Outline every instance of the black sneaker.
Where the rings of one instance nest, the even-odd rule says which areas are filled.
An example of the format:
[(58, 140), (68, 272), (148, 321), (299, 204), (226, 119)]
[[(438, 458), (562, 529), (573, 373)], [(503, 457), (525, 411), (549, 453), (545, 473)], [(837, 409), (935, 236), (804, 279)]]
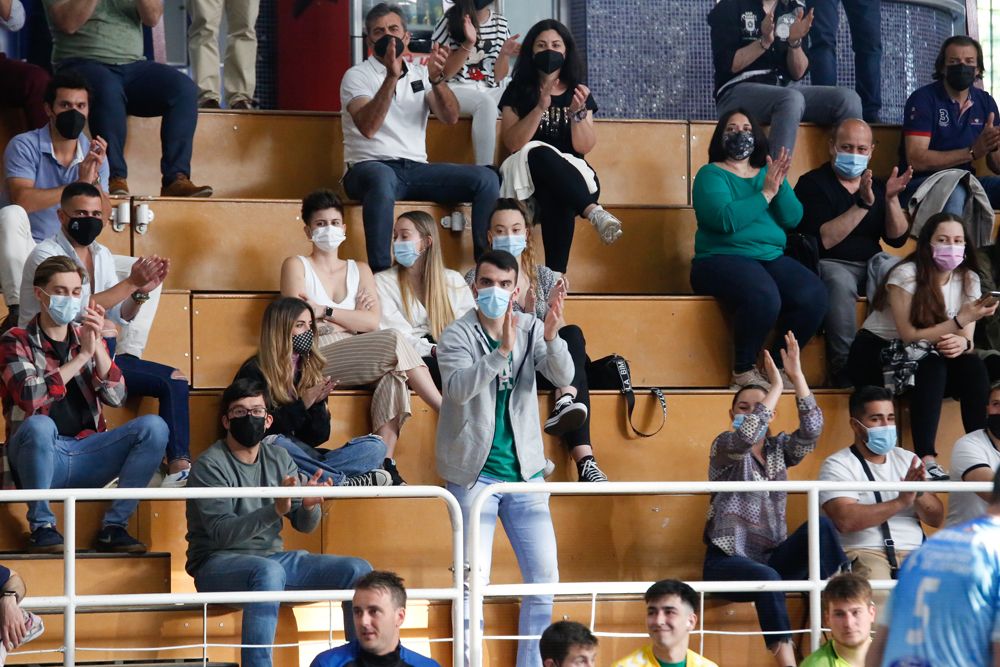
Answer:
[(389, 486), (393, 484), (393, 477), (388, 471), (381, 469), (374, 469), (364, 473), (346, 478), (342, 486), (356, 487), (375, 486)]
[(406, 482), (399, 473), (394, 460), (390, 458), (384, 458), (382, 469), (391, 476), (392, 486), (397, 486), (406, 485)]
[(558, 399), (552, 412), (545, 423), (544, 429), (545, 433), (555, 436), (561, 436), (568, 432), (581, 428), (588, 417), (588, 406), (576, 401), (570, 394), (565, 394)]
[(109, 525), (102, 528), (99, 532), (96, 539), (96, 549), (100, 552), (127, 553), (139, 554), (146, 553), (147, 549), (146, 545), (132, 537), (123, 526)]
[(29, 537), (28, 544), (28, 549), (29, 553), (62, 553), (64, 549), (64, 540), (62, 535), (51, 525), (44, 525), (32, 531)]
[(946, 470), (934, 460), (932, 460), (925, 464), (926, 478), (930, 481), (946, 481), (950, 480), (950, 476), (947, 470)]
[(578, 473), (580, 482), (588, 482), (597, 483), (610, 481), (604, 472), (600, 469), (593, 456), (586, 456), (577, 463)]

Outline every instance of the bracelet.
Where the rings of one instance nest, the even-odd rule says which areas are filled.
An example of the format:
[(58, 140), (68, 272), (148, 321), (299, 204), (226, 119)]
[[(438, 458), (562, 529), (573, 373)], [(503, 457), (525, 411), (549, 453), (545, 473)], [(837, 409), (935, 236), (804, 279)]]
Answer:
[(786, 43), (790, 49), (798, 49), (802, 47), (802, 38), (797, 40), (790, 40)]
[(765, 46), (764, 42), (763, 37), (757, 39), (757, 41), (763, 50), (765, 51), (769, 50), (769, 46)]
[(570, 117), (571, 121), (578, 123), (584, 121), (587, 116), (587, 108), (583, 106), (583, 108), (576, 112), (571, 112)]
[(466, 47), (464, 44), (462, 44), (460, 45), (462, 49), (469, 53), (473, 53), (475, 52), (474, 49)]
[(429, 79), (430, 82), (432, 86), (435, 86), (440, 84), (444, 82), (445, 81), (445, 77), (443, 73), (435, 80), (433, 79)]
[(956, 314), (952, 319), (955, 324), (960, 330), (964, 328), (959, 321)]

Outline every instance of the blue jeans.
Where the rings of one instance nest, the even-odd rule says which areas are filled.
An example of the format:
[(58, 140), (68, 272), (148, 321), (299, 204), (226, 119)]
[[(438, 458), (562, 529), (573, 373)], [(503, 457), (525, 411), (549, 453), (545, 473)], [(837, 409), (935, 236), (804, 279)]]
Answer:
[[(870, 123), (878, 122), (882, 104), (881, 83), (882, 42), (881, 35), (881, 0), (839, 0), (843, 6), (850, 28), (852, 47), (855, 58), (855, 89), (862, 101), (863, 119)], [(809, 34), (809, 60), (811, 81), (814, 85), (837, 86), (837, 67), (836, 46), (839, 27), (838, 0), (806, 0), (807, 7), (814, 10), (814, 21)]]
[(472, 203), (472, 226), (475, 258), (489, 248), (486, 239), (489, 221), (499, 195), (499, 181), (496, 172), (488, 167), (440, 163), (436, 164), (421, 163), (403, 159), (380, 161), (365, 161), (352, 165), (343, 178), (343, 184), (348, 197), (362, 201), (368, 263), (374, 273), (389, 268), (391, 264), (390, 250), (394, 220), (394, 205), (396, 200), (414, 199), (445, 204)]
[[(98, 488), (119, 476), (119, 488), (141, 488), (147, 486), (160, 463), (168, 441), (168, 427), (159, 416), (149, 415), (136, 418), (116, 428), (79, 439), (59, 435), (54, 421), (46, 415), (33, 415), (23, 422), (8, 443), (8, 455), (21, 489)], [(112, 502), (103, 519), (103, 526), (115, 525), (125, 527), (138, 504), (138, 500), (117, 500)], [(46, 524), (54, 526), (57, 521), (46, 500), (28, 503), (28, 520), (31, 531)]]
[[(350, 590), (356, 581), (372, 570), (368, 562), (360, 558), (330, 555), (312, 554), (304, 550), (280, 552), (266, 556), (220, 552), (208, 558), (194, 574), (195, 587), (200, 592), (266, 591), (301, 590)], [(243, 605), (241, 644), (247, 645), (264, 645), (273, 643), (278, 618), (279, 602), (262, 602)], [(272, 648), (241, 648), (241, 667), (271, 667)], [(350, 602), (343, 602), (344, 626), (349, 640), (355, 636)]]
[(190, 461), (189, 442), (190, 442), (189, 397), (190, 388), (186, 380), (172, 379), (174, 368), (127, 354), (115, 356), (115, 362), (122, 371), (130, 396), (146, 396), (156, 398), (159, 404), (158, 415), (168, 424), (170, 435), (166, 449), (167, 461), (184, 460)]
[(381, 466), (386, 455), (386, 447), (384, 442), (379, 436), (369, 435), (353, 438), (340, 448), (331, 450), (314, 448), (295, 438), (277, 434), (269, 440), (269, 444), (280, 447), (289, 452), (300, 472), (310, 477), (318, 470), (322, 471), (320, 482), (332, 480), (335, 485), (343, 485), (347, 478), (367, 472)]
[(89, 123), (91, 134), (103, 137), (108, 143), (107, 156), (111, 178), (119, 177), (124, 178), (128, 176), (124, 155), (127, 132), (127, 116), (150, 117), (162, 116), (160, 135), (162, 152), (160, 167), (164, 186), (169, 185), (180, 173), (189, 176), (194, 134), (197, 122), (197, 107), (198, 89), (192, 80), (182, 72), (167, 65), (146, 60), (120, 65), (110, 65), (91, 60), (78, 58), (65, 60), (56, 64), (58, 71), (76, 70), (87, 80), (91, 88)]
[[(494, 534), (497, 518), (501, 521), (515, 553), (525, 583), (553, 583), (558, 581), (557, 545), (548, 504), (549, 494), (495, 494), (484, 506), (480, 517), (481, 541), (478, 546), (468, 543), (471, 522), (470, 511), (473, 499), (480, 489), (498, 481), (481, 476), (472, 488), (468, 489), (449, 482), (446, 487), (457, 499), (462, 509), (467, 541), (465, 547), (467, 560), (471, 549), (477, 549), (482, 559), (482, 570), (475, 574), (484, 586), (489, 583)], [(540, 635), (552, 621), (553, 595), (524, 596), (520, 609), (518, 631), (519, 635)], [(537, 640), (521, 640), (518, 645), (516, 667), (542, 667)], [(468, 623), (468, 590), (466, 590), (466, 618)], [(545, 483), (541, 478), (526, 483), (537, 484)]]
[[(808, 523), (801, 526), (783, 542), (772, 551), (766, 564), (741, 556), (730, 556), (717, 547), (709, 545), (703, 569), (703, 578), (707, 581), (731, 581), (736, 580), (759, 581), (808, 580)], [(785, 603), (785, 594), (780, 592), (764, 592), (739, 594), (729, 593), (721, 595), (726, 599), (737, 601), (752, 601), (755, 605), (761, 630), (765, 632), (788, 632), (791, 627)], [(820, 547), (820, 575), (826, 580), (849, 560), (840, 545), (839, 538), (832, 522), (827, 517), (819, 517)], [(791, 634), (785, 635), (764, 635), (765, 644), (770, 647), (781, 641), (791, 641)]]
[(803, 349), (819, 328), (827, 312), (828, 295), (821, 279), (797, 261), (785, 256), (767, 262), (734, 255), (717, 255), (693, 260), (691, 272), (691, 284), (695, 294), (712, 296), (719, 300), (732, 319), (735, 354), (734, 370), (739, 374), (752, 368), (769, 332), (775, 328), (777, 334), (772, 351), (775, 362), (781, 366), (779, 351), (784, 347), (784, 333), (791, 330)]
[[(969, 193), (965, 186), (960, 186), (955, 188), (943, 207), (942, 212), (950, 213), (962, 218)], [(1000, 176), (985, 176), (977, 178), (982, 186), (992, 206), (996, 209), (1000, 209)], [(924, 176), (917, 178), (913, 178), (908, 186), (900, 196), (901, 203), (904, 208), (908, 205), (909, 200), (919, 187), (928, 177)]]

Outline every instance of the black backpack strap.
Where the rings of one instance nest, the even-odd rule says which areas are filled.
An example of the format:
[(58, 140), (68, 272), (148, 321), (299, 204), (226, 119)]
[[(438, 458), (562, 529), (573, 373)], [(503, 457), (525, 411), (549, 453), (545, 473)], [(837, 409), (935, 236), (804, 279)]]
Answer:
[[(897, 560), (894, 541), (891, 536), (888, 521), (880, 523), (880, 530), (883, 540), (883, 546), (890, 569), (891, 578), (896, 581), (899, 568)], [(867, 462), (856, 446), (852, 445), (850, 450), (860, 463), (869, 481), (874, 482), (876, 481)], [(876, 490), (874, 493), (876, 503), (883, 503), (882, 497), (880, 492)]]
[(625, 396), (627, 407), (628, 422), (630, 427), (635, 434), (641, 437), (651, 437), (659, 433), (665, 424), (667, 416), (667, 406), (664, 394), (661, 389), (656, 387), (650, 388), (650, 393), (658, 399), (661, 409), (661, 423), (655, 431), (648, 433), (641, 431), (634, 426), (633, 419), (633, 414), (635, 403), (635, 396), (633, 391), (630, 386), (627, 390), (621, 391)]

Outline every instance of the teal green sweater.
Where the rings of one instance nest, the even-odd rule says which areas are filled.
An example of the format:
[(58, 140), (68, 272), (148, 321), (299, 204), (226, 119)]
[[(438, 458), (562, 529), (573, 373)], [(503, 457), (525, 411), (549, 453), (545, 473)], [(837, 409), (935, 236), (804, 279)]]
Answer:
[(797, 227), (803, 215), (803, 209), (787, 179), (783, 182), (777, 194), (769, 204), (762, 193), (767, 167), (761, 168), (756, 177), (742, 178), (714, 164), (708, 164), (700, 169), (695, 179), (693, 189), (693, 202), (698, 226), (695, 239), (695, 260), (716, 255), (738, 255), (764, 261), (774, 260), (783, 254), (786, 243), (786, 231)]

